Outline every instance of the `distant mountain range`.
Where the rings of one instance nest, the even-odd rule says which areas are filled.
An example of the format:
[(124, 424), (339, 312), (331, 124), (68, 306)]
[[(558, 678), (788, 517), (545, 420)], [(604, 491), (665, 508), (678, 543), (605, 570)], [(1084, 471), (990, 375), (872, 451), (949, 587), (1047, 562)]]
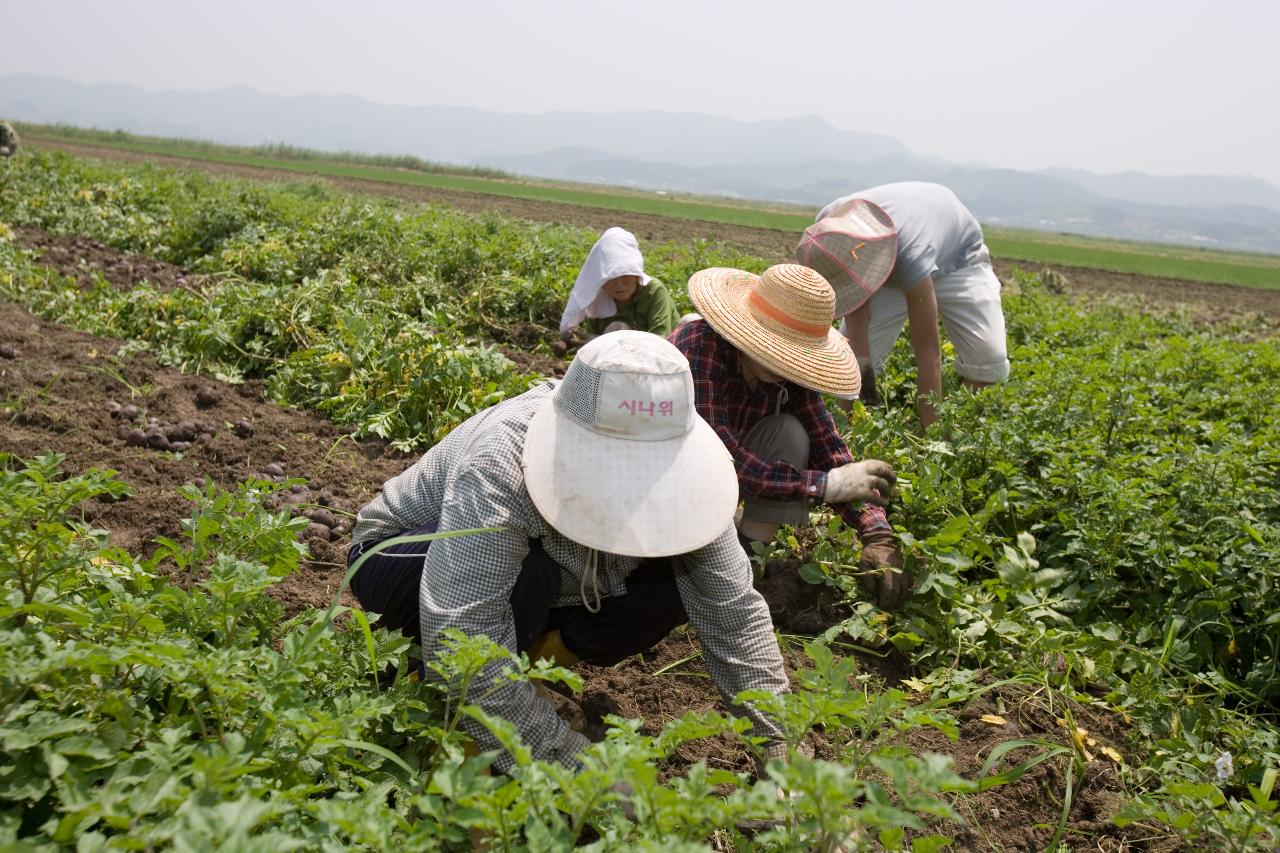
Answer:
[(52, 77), (0, 76), (0, 116), (31, 122), (68, 124), (247, 145), (278, 142), (320, 149), (415, 155), (440, 162), (491, 166), (529, 175), (636, 187), (815, 205), (863, 187), (898, 180), (934, 180), (951, 186), (985, 223), (1198, 246), (1280, 252), (1280, 188), (1255, 178), (1202, 176), (1168, 177), (1131, 172), (1107, 175), (1063, 169), (1032, 172), (964, 165), (918, 155), (890, 135), (839, 130), (816, 116), (749, 122), (695, 113), (647, 112), (509, 114), (460, 107), (385, 105), (352, 96), (275, 96), (240, 86), (209, 92), (176, 91), (150, 92), (125, 84), (84, 85)]

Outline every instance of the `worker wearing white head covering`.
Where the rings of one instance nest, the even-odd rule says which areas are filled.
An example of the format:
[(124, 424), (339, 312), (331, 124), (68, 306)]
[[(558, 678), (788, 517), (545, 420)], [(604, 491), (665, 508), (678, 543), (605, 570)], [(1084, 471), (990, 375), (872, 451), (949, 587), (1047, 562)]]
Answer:
[[(612, 227), (605, 231), (593, 246), (578, 276), (560, 322), (560, 332), (565, 333), (584, 323), (588, 334), (601, 334), (613, 320), (623, 327), (665, 335), (674, 327), (679, 317), (669, 292), (662, 283), (648, 275), (644, 269), (644, 260), (635, 236), (624, 228)], [(620, 288), (605, 288), (620, 279), (635, 285), (625, 284)], [(611, 295), (610, 289), (616, 294), (626, 293), (626, 297)]]

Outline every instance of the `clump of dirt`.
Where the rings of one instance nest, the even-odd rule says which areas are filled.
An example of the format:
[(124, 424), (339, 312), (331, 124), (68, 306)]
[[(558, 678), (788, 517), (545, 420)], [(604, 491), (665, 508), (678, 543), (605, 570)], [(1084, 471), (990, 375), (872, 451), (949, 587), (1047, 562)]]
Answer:
[(839, 594), (833, 587), (812, 585), (803, 580), (796, 571), (799, 561), (773, 561), (766, 568), (763, 575), (756, 585), (768, 602), (774, 623), (779, 629), (793, 634), (816, 635), (850, 616), (849, 608), (841, 604)]
[(562, 358), (563, 354), (548, 354), (540, 349), (545, 344), (555, 344), (560, 338), (550, 330), (526, 321), (492, 329), (492, 334), (499, 349), (523, 372), (536, 372), (548, 377), (558, 378), (563, 376), (571, 358)]

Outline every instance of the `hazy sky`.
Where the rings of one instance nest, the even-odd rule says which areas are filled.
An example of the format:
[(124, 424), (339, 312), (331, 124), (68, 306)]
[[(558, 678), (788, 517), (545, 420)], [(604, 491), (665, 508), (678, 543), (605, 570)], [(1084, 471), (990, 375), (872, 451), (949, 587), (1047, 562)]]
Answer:
[(754, 120), (816, 113), (840, 128), (891, 134), (921, 154), (1015, 168), (1076, 167), (1099, 171), (1139, 170), (1167, 174), (1247, 174), (1280, 183), (1280, 1), (1204, 2), (1129, 0), (916, 2), (912, 0), (783, 2), (680, 0), (636, 2), (331, 2), (327, 0), (221, 0), (217, 3), (6, 0), (0, 10), (0, 73), (31, 72), (87, 82), (127, 82), (149, 89), (211, 89), (242, 83), (273, 94), (352, 93), (380, 102), (463, 105), (499, 111), (658, 109), (701, 112)]

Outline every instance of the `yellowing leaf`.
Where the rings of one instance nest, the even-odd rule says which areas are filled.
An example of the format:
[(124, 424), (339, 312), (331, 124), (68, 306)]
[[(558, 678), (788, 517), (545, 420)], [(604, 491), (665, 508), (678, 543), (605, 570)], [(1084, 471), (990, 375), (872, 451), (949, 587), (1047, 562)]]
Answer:
[(1124, 761), (1121, 755), (1114, 748), (1107, 746), (1100, 747), (1100, 752), (1117, 764), (1123, 765)]
[(985, 714), (980, 717), (980, 721), (993, 725), (1003, 725), (1007, 724), (1007, 720), (1002, 716), (994, 714)]
[(902, 683), (916, 693), (927, 694), (929, 691), (928, 685), (919, 679), (912, 677), (914, 678), (905, 679)]

